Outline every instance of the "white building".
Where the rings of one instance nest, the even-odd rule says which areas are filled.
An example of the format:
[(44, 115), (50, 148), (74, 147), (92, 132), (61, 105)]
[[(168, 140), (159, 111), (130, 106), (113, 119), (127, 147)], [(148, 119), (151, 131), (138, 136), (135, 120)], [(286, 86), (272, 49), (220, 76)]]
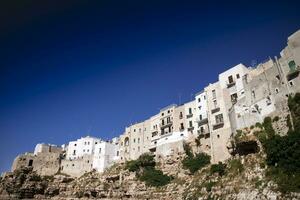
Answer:
[(75, 141), (70, 141), (67, 148), (66, 159), (63, 159), (61, 165), (61, 171), (72, 176), (79, 176), (86, 172), (88, 172), (94, 169), (98, 171), (98, 172), (102, 172), (108, 167), (119, 160), (119, 148), (118, 139), (115, 138), (111, 141), (104, 141), (98, 138), (87, 136), (88, 137), (83, 137)]

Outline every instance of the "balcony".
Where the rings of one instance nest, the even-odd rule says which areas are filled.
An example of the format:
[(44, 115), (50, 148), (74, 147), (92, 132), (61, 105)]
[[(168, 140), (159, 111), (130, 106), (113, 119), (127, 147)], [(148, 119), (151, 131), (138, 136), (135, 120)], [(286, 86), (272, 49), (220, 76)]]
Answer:
[(188, 127), (187, 130), (189, 131), (193, 131), (194, 129), (194, 127)]
[(300, 71), (300, 67), (298, 66), (292, 69), (290, 69), (289, 73), (287, 75), (287, 80), (289, 81), (296, 78), (297, 77), (298, 77)]
[(220, 111), (220, 109), (221, 108), (217, 107), (211, 110), (212, 115), (213, 114)]
[(227, 88), (232, 88), (230, 87), (235, 86), (236, 82), (234, 81), (230, 82), (227, 82)]
[(186, 116), (187, 119), (193, 117), (193, 114), (191, 113), (187, 115)]
[(172, 125), (172, 123), (174, 122), (170, 121), (165, 123), (164, 124), (160, 123), (160, 128), (163, 129), (167, 127), (173, 126)]
[(224, 126), (224, 122), (219, 122), (213, 125), (213, 130), (215, 130), (223, 127)]
[(197, 118), (196, 121), (198, 124), (200, 126), (208, 123), (208, 118), (205, 118), (200, 120), (200, 118)]
[(210, 132), (207, 130), (201, 130), (203, 131), (199, 130), (196, 132), (198, 133), (200, 138), (205, 138), (206, 139), (210, 137)]

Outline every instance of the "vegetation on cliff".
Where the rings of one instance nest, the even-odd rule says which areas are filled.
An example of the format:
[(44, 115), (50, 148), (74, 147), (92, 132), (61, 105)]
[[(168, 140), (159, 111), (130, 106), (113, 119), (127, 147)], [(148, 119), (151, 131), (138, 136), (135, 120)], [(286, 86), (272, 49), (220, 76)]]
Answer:
[(204, 153), (199, 153), (194, 155), (191, 150), (190, 146), (186, 144), (184, 144), (184, 148), (186, 155), (182, 162), (183, 166), (183, 168), (187, 169), (193, 174), (198, 171), (198, 170), (202, 168), (210, 163), (210, 156)]
[(154, 186), (156, 187), (163, 186), (169, 183), (172, 179), (172, 177), (164, 174), (161, 170), (155, 168), (156, 164), (152, 155), (144, 153), (136, 160), (128, 161), (126, 164), (125, 169), (127, 169), (132, 172), (136, 172), (136, 176), (140, 181), (144, 181), (148, 186)]

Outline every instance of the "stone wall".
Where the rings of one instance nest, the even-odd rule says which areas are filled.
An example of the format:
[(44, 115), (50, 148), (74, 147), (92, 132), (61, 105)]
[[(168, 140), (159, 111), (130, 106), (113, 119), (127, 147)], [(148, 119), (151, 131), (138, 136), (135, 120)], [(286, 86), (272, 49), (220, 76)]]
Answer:
[(33, 167), (33, 171), (36, 171), (37, 174), (42, 175), (52, 175), (56, 174), (59, 170), (60, 166), (60, 159), (61, 153), (45, 152), (43, 153), (38, 153), (37, 155), (31, 154), (33, 153), (28, 153), (17, 156), (14, 161), (12, 167), (12, 171), (25, 167)]

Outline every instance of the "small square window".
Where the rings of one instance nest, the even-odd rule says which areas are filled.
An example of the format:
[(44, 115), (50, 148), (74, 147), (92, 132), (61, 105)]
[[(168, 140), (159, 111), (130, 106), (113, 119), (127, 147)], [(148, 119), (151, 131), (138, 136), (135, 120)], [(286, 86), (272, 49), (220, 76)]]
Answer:
[(239, 79), (240, 77), (240, 75), (238, 74), (236, 74), (236, 78)]

